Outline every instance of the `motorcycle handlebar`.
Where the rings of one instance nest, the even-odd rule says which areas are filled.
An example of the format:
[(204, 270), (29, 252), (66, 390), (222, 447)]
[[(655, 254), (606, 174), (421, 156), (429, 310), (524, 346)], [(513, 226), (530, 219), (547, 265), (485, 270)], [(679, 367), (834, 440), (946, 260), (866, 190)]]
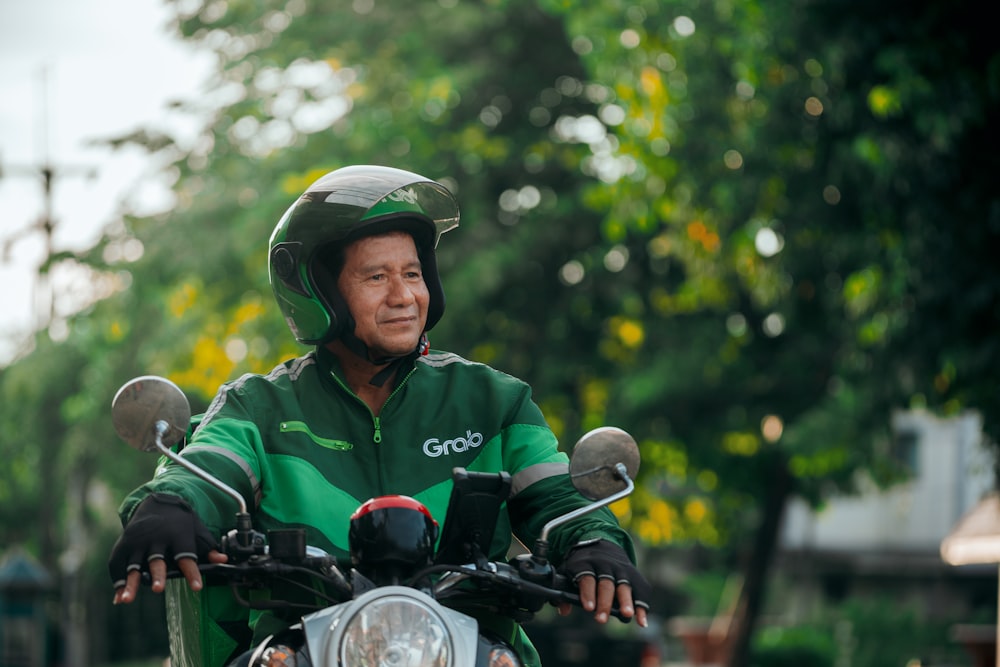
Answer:
[[(260, 558), (234, 563), (198, 563), (198, 570), (206, 578), (237, 584), (254, 580), (259, 581), (263, 578), (282, 578), (297, 574), (303, 574), (311, 577), (315, 577), (332, 586), (340, 598), (330, 600), (340, 602), (350, 598), (351, 590), (346, 581), (336, 568), (334, 558), (327, 556), (310, 556), (295, 564), (271, 558)], [(167, 570), (166, 575), (167, 579), (184, 578), (184, 574), (177, 568)], [(151, 579), (148, 571), (141, 571), (141, 583), (147, 586), (151, 584)]]
[[(413, 584), (434, 574), (453, 574), (491, 583), (500, 592), (504, 592), (533, 614), (546, 603), (557, 605), (565, 603), (582, 608), (580, 596), (569, 578), (555, 571), (549, 571), (543, 580), (529, 580), (514, 566), (501, 562), (492, 562), (484, 569), (469, 565), (434, 565), (419, 572), (409, 582)], [(342, 602), (353, 595), (350, 586), (345, 579), (327, 574), (322, 571), (335, 564), (331, 556), (307, 557), (301, 564), (291, 564), (271, 558), (263, 558), (237, 563), (200, 563), (197, 568), (207, 578), (225, 581), (238, 587), (241, 582), (301, 574), (317, 577), (333, 586), (340, 599), (330, 599), (334, 602)], [(482, 589), (469, 591), (451, 590), (437, 597), (441, 599), (482, 596)], [(625, 623), (630, 622), (631, 618), (622, 616), (616, 599), (609, 614)], [(176, 569), (168, 569), (167, 579), (183, 578), (183, 573)], [(141, 580), (147, 587), (151, 582), (149, 573), (144, 571)], [(276, 606), (282, 604), (276, 601), (272, 605)]]
[[(546, 602), (555, 605), (566, 603), (582, 608), (580, 596), (574, 589), (573, 582), (566, 576), (551, 570), (540, 577), (526, 578), (518, 568), (507, 563), (491, 562), (486, 569), (470, 566), (436, 565), (423, 570), (411, 579), (412, 584), (431, 575), (441, 573), (452, 573), (460, 577), (466, 577), (489, 582), (499, 589), (514, 594), (513, 598), (524, 604), (523, 608), (532, 613), (537, 612)], [(438, 599), (467, 597), (474, 598), (484, 595), (482, 589), (464, 591), (460, 589), (449, 588), (445, 595), (437, 594)], [(610, 614), (624, 623), (630, 622), (631, 618), (622, 616), (616, 599), (613, 604)]]

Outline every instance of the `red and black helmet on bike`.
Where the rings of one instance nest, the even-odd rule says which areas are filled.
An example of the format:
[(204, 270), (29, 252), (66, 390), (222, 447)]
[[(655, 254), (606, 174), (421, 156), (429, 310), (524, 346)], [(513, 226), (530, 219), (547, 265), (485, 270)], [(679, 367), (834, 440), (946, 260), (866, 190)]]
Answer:
[(361, 505), (350, 517), (349, 538), (350, 555), (352, 564), (368, 577), (374, 579), (379, 571), (391, 578), (405, 577), (430, 564), (433, 558), (435, 546), (439, 531), (438, 524), (424, 505), (411, 497), (402, 495), (387, 495), (370, 499)]

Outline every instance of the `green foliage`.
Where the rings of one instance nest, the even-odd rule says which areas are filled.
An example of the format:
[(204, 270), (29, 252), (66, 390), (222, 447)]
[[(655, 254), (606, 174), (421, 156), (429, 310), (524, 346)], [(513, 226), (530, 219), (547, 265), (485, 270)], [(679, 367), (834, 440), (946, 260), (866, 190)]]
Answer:
[[(998, 417), (981, 369), (997, 365), (994, 345), (976, 342), (997, 323), (997, 270), (983, 272), (977, 300), (952, 299), (966, 267), (982, 266), (978, 251), (1000, 232), (995, 195), (962, 197), (970, 208), (965, 225), (933, 224), (927, 212), (955, 204), (950, 192), (988, 192), (989, 169), (954, 177), (971, 158), (996, 165), (996, 150), (967, 153), (960, 137), (980, 136), (984, 146), (997, 144), (984, 120), (998, 97), (988, 93), (998, 59), (969, 4), (921, 3), (913, 19), (900, 20), (891, 3), (640, 3), (614, 21), (605, 20), (612, 3), (550, 3), (545, 6), (566, 18), (569, 36), (595, 81), (614, 81), (614, 94), (598, 115), (622, 119), (608, 128), (617, 142), (604, 161), (625, 165), (613, 184), (594, 184), (585, 203), (605, 216), (606, 245), (623, 241), (631, 261), (613, 280), (644, 287), (633, 325), (643, 332), (642, 343), (627, 356), (604, 344), (599, 351), (618, 362), (608, 394), (619, 399), (608, 412), (628, 415), (657, 438), (682, 442), (693, 470), (719, 470), (722, 490), (745, 519), (745, 499), (759, 495), (762, 478), (752, 460), (768, 447), (781, 449), (797, 482), (796, 491), (815, 502), (836, 486), (849, 489), (856, 469), (871, 469), (880, 482), (899, 477), (875, 446), (885, 435), (889, 410), (921, 400), (951, 412), (975, 406), (992, 422)], [(970, 39), (937, 66), (927, 54), (932, 34), (944, 44)], [(942, 89), (959, 96), (961, 111), (953, 113)], [(971, 349), (983, 366), (955, 363)]]
[(724, 606), (732, 603), (732, 599), (725, 599), (726, 595), (732, 593), (732, 574), (715, 571), (690, 573), (679, 584), (679, 593), (687, 599), (684, 608), (685, 615), (690, 616), (712, 618), (724, 610)]
[[(756, 639), (749, 662), (752, 667), (796, 667), (806, 665), (810, 667), (833, 667), (837, 656), (837, 646), (828, 629), (821, 630), (807, 627), (793, 627), (791, 628), (768, 628), (763, 630)], [(897, 660), (880, 664), (900, 664)]]
[(955, 621), (925, 618), (913, 608), (900, 605), (898, 600), (878, 597), (848, 600), (822, 613), (818, 619), (795, 626), (762, 628), (754, 643), (750, 664), (759, 667), (777, 667), (787, 665), (831, 665), (846, 662), (856, 667), (882, 667), (886, 665), (905, 665), (912, 661), (922, 664), (967, 664), (968, 658), (963, 647), (951, 638), (950, 629)]
[(910, 660), (918, 660), (931, 664), (946, 664), (959, 663), (966, 658), (964, 648), (949, 638), (949, 629), (953, 624), (953, 620), (932, 620), (923, 618), (912, 608), (901, 606), (898, 600), (882, 598), (867, 600), (852, 600), (845, 602), (840, 613), (840, 618), (850, 630), (849, 641), (853, 665), (860, 667), (875, 667), (888, 664), (905, 664)]

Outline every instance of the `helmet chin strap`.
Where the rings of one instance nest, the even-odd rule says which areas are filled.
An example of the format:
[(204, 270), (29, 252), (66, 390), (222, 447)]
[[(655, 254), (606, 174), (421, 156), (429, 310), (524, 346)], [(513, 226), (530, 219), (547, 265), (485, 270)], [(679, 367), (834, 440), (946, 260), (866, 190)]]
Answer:
[(391, 356), (373, 359), (370, 350), (366, 344), (354, 335), (354, 323), (352, 319), (339, 338), (350, 352), (376, 366), (386, 365), (369, 380), (369, 384), (378, 387), (382, 387), (388, 379), (392, 377), (403, 363), (409, 361), (422, 354), (426, 354), (429, 349), (429, 343), (426, 333), (422, 334), (415, 349), (408, 353), (398, 356)]

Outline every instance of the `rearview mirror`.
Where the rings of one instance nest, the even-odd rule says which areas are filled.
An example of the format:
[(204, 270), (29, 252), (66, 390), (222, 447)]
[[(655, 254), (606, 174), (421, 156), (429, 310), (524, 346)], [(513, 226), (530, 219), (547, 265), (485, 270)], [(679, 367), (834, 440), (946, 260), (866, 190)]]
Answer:
[(551, 520), (545, 524), (532, 550), (531, 559), (536, 566), (547, 564), (550, 531), (558, 526), (626, 497), (634, 491), (634, 478), (638, 471), (640, 457), (638, 447), (631, 435), (617, 427), (601, 427), (588, 432), (577, 441), (570, 458), (569, 473), (575, 488), (586, 498), (593, 502)]
[(150, 375), (133, 378), (119, 389), (112, 401), (112, 421), (117, 434), (133, 448), (146, 452), (158, 451), (157, 437), (167, 449), (185, 437), (191, 415), (190, 405), (182, 390), (166, 378)]
[(570, 475), (574, 485), (581, 494), (591, 500), (600, 500), (625, 490), (628, 484), (615, 469), (618, 464), (623, 464), (630, 479), (634, 480), (639, 468), (640, 456), (637, 444), (631, 435), (624, 430), (614, 427), (601, 427), (584, 434), (575, 445), (570, 459)]

